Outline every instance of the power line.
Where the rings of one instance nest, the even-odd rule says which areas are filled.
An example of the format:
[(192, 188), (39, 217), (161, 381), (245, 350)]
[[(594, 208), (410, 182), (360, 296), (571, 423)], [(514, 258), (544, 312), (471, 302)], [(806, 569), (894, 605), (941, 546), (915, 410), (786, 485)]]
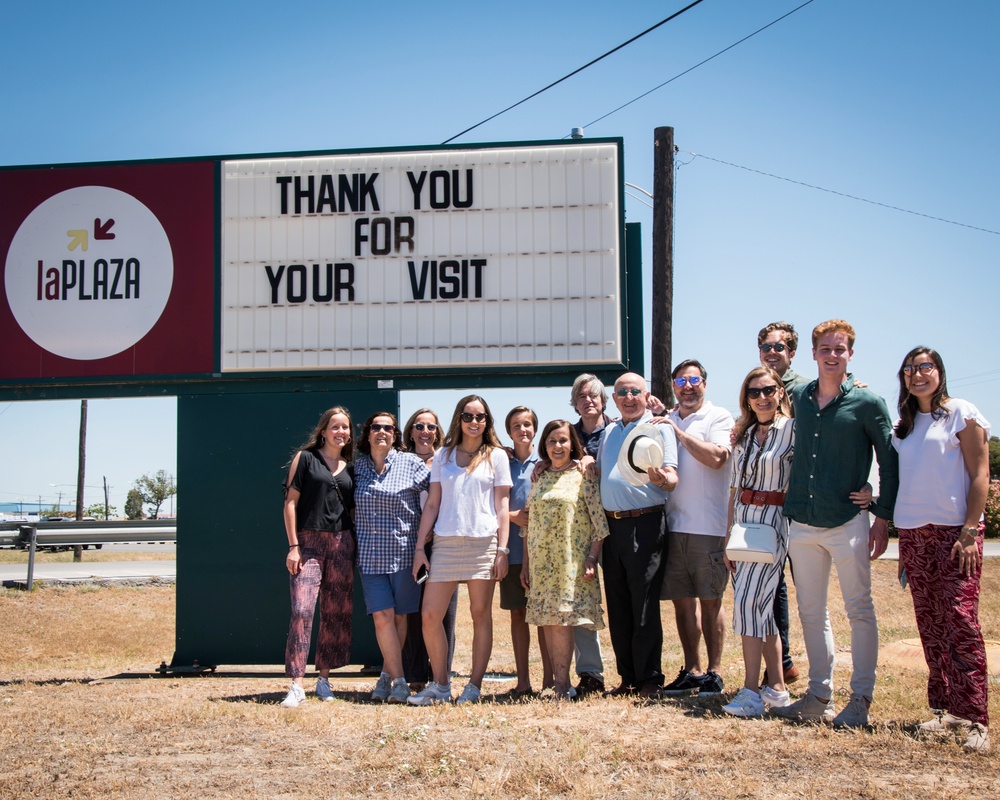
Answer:
[(584, 127), (589, 127), (601, 121), (680, 78), (741, 44), (774, 25), (813, 2), (815, 0), (805, 0), (807, 1), (764, 26), (742, 38), (711, 56), (707, 58), (638, 96), (588, 123)]
[(717, 163), (809, 188), (888, 209), (970, 229), (995, 235), (1000, 235), (1000, 231), (985, 228), (940, 217), (849, 194), (770, 173), (697, 153), (689, 152), (688, 154), (693, 156), (692, 161), (697, 158), (702, 158)]
[(695, 1), (628, 40), (550, 84), (517, 102), (483, 120), (442, 142), (442, 144), (446, 144), (462, 136), (480, 126), (494, 119), (563, 82), (625, 47), (698, 5), (705, 0), (693, 0)]

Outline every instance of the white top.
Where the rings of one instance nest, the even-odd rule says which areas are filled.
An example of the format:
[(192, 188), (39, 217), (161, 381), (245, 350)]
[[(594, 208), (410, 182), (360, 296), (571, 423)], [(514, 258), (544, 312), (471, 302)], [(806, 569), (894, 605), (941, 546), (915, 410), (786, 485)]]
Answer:
[(892, 442), (899, 455), (899, 487), (894, 510), (894, 525), (901, 529), (916, 529), (930, 524), (949, 527), (965, 525), (968, 493), (971, 481), (966, 468), (957, 433), (965, 429), (969, 420), (973, 420), (990, 435), (990, 425), (974, 405), (966, 401), (952, 398), (945, 403), (948, 415), (936, 420), (931, 413), (917, 413), (912, 432), (902, 441), (893, 433)]
[[(730, 471), (727, 464), (716, 470), (700, 463), (678, 440), (678, 484), (667, 500), (668, 529), (672, 532), (725, 537), (726, 532)], [(730, 432), (734, 424), (733, 416), (726, 410), (705, 400), (701, 408), (682, 419), (676, 406), (668, 415), (680, 430), (692, 436), (723, 447), (730, 451)]]
[(435, 536), (487, 537), (497, 534), (498, 522), (494, 494), (495, 486), (512, 486), (509, 462), (506, 452), (501, 448), (493, 448), (489, 460), (484, 460), (470, 473), (455, 463), (453, 452), (443, 447), (435, 456), (431, 469), (430, 483), (441, 483), (441, 500), (434, 528)]

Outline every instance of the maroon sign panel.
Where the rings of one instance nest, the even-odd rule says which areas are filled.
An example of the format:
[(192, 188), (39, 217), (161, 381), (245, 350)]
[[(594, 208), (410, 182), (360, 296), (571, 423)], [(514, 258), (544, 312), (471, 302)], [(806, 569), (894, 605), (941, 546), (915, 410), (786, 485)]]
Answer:
[(0, 269), (4, 270), (0, 293), (0, 380), (161, 376), (215, 372), (215, 244), (216, 230), (215, 163), (206, 161), (0, 170)]

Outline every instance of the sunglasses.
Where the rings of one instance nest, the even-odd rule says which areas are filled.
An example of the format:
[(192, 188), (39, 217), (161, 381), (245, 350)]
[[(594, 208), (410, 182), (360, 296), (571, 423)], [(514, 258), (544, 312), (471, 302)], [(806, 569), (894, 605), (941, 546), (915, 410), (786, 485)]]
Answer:
[(643, 393), (643, 390), (636, 388), (623, 388), (615, 391), (616, 396), (624, 398), (630, 395), (634, 397), (639, 395)]
[(418, 422), (413, 425), (414, 429), (421, 432), (425, 431), (432, 432), (436, 432), (438, 427), (435, 423), (426, 423)]
[(703, 379), (699, 376), (690, 376), (688, 377), (678, 377), (673, 379), (673, 384), (679, 388), (683, 388), (687, 385), (694, 387), (702, 383)]
[(759, 348), (762, 352), (767, 353), (773, 350), (780, 353), (789, 348), (786, 344), (780, 342), (778, 343), (763, 343)]
[(477, 422), (483, 422), (488, 419), (488, 415), (485, 413), (478, 413), (474, 414), (469, 412), (462, 412), (460, 416), (462, 422), (468, 423)]
[(776, 394), (778, 387), (774, 385), (757, 388), (748, 388), (746, 391), (748, 399), (758, 399), (762, 394), (766, 397), (771, 397)]
[(373, 432), (380, 432), (385, 431), (386, 433), (393, 434), (396, 429), (394, 425), (388, 424), (372, 423), (369, 429)]
[(911, 376), (918, 371), (922, 375), (928, 375), (936, 369), (936, 365), (930, 361), (915, 365), (911, 364), (904, 365), (902, 369), (904, 375)]

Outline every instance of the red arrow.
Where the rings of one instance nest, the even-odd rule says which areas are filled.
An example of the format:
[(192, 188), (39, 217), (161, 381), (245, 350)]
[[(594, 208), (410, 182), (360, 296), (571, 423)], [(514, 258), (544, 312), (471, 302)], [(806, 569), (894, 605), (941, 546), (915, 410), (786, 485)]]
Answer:
[(94, 240), (111, 240), (115, 239), (115, 234), (109, 232), (115, 223), (114, 219), (107, 219), (102, 226), (100, 219), (98, 218), (94, 220)]

